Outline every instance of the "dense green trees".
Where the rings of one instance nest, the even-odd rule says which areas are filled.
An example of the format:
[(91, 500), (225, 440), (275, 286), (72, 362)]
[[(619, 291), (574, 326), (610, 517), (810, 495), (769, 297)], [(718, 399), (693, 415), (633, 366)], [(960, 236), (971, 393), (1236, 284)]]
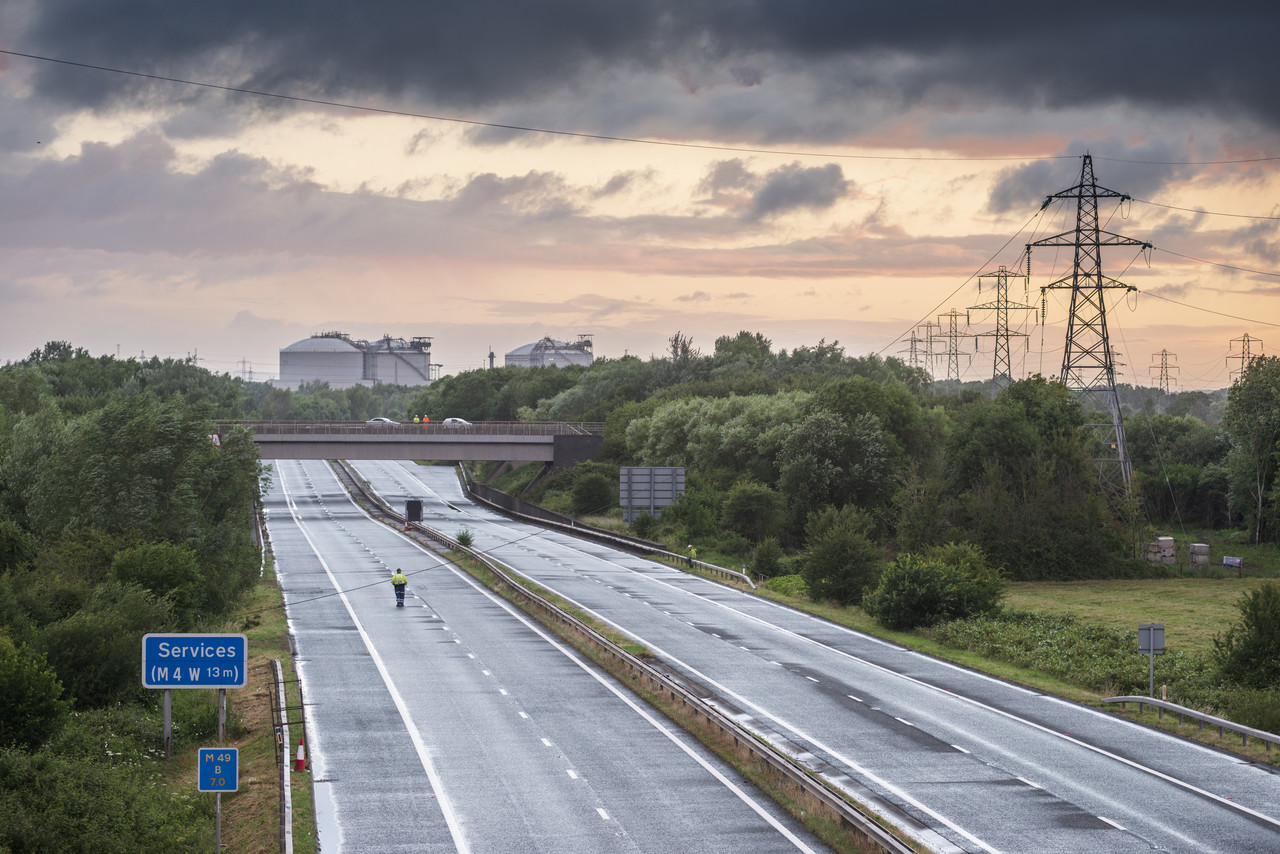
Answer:
[(6, 637), (0, 635), (0, 748), (15, 747), (31, 750), (43, 744), (60, 728), (70, 706), (63, 696), (63, 688), (56, 675), (47, 665), (43, 656), (29, 647), (17, 647)]
[(1230, 434), (1231, 448), (1228, 462), (1234, 502), (1246, 518), (1255, 542), (1275, 539), (1280, 532), (1280, 491), (1277, 487), (1277, 472), (1280, 468), (1280, 357), (1258, 357), (1249, 363), (1239, 381), (1231, 388), (1223, 424)]
[(1231, 626), (1226, 633), (1215, 638), (1215, 657), (1220, 670), (1227, 680), (1244, 686), (1263, 689), (1280, 687), (1280, 586), (1272, 581), (1265, 581), (1255, 590), (1245, 595), (1239, 604), (1241, 621)]
[[(234, 419), (254, 410), (253, 386), (200, 369), (193, 361), (97, 358), (62, 342), (52, 342), (21, 363), (0, 367), (0, 804), (0, 851), (208, 849), (211, 833), (191, 829), (191, 820), (206, 813), (157, 783), (142, 736), (122, 729), (144, 729), (152, 745), (158, 725), (157, 693), (141, 688), (138, 667), (142, 634), (159, 631), (224, 629), (228, 611), (257, 573), (260, 558), (253, 543), (253, 506), (260, 494), (262, 470), (255, 445), (246, 430), (225, 430), (217, 446), (210, 440), (215, 418)], [(212, 734), (194, 723), (214, 719), (184, 699), (175, 702), (175, 731), (182, 743)]]

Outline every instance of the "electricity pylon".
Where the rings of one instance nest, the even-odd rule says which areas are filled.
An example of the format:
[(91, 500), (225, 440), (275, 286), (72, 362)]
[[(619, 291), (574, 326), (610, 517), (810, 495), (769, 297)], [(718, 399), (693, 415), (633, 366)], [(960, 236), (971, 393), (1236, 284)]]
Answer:
[(922, 367), (922, 357), (927, 355), (927, 351), (920, 345), (928, 344), (928, 339), (922, 337), (918, 334), (919, 326), (912, 329), (908, 339), (906, 348), (897, 352), (907, 355), (907, 364), (914, 368), (918, 368)]
[(1159, 364), (1153, 364), (1149, 366), (1152, 371), (1159, 371), (1155, 375), (1157, 382), (1157, 386), (1162, 395), (1170, 394), (1172, 386), (1177, 381), (1176, 377), (1171, 376), (1171, 371), (1176, 373), (1180, 368), (1175, 364), (1171, 364), (1171, 359), (1176, 361), (1177, 356), (1163, 348), (1159, 353), (1151, 355), (1153, 359), (1159, 358)]
[[(1239, 360), (1240, 368), (1230, 373), (1233, 385), (1239, 379), (1254, 359), (1262, 355), (1262, 347), (1263, 343), (1260, 339), (1252, 338), (1246, 331), (1241, 338), (1230, 340), (1231, 352), (1227, 357), (1228, 362)], [(1257, 355), (1252, 355), (1252, 345), (1256, 343), (1259, 351)], [(1235, 344), (1240, 344), (1240, 353), (1235, 353)]]
[(970, 310), (993, 310), (995, 314), (996, 329), (991, 332), (974, 333), (975, 338), (990, 337), (994, 338), (994, 353), (993, 386), (996, 393), (1012, 382), (1010, 347), (1009, 341), (1010, 337), (1027, 337), (1025, 333), (1010, 333), (1009, 328), (1008, 314), (1011, 309), (1035, 311), (1035, 306), (1008, 302), (1008, 280), (1012, 277), (1022, 278), (1026, 288), (1027, 277), (1023, 273), (1009, 270), (1002, 264), (995, 273), (978, 276), (980, 293), (983, 279), (995, 279), (996, 298), (992, 301), (974, 306), (970, 306)]
[(946, 347), (944, 354), (947, 359), (947, 380), (960, 381), (959, 356), (959, 340), (969, 336), (959, 332), (959, 318), (964, 317), (968, 326), (968, 315), (953, 309), (948, 312), (939, 316), (939, 327), (945, 317), (948, 322), (946, 332), (940, 332), (938, 336), (946, 340)]
[(1104, 488), (1113, 499), (1130, 491), (1131, 463), (1126, 451), (1123, 420), (1115, 383), (1115, 366), (1109, 341), (1106, 320), (1105, 293), (1109, 289), (1137, 290), (1102, 274), (1102, 247), (1130, 246), (1150, 249), (1150, 243), (1109, 232), (1099, 227), (1098, 199), (1128, 200), (1130, 196), (1097, 186), (1090, 154), (1083, 157), (1081, 176), (1077, 185), (1047, 197), (1042, 210), (1056, 199), (1074, 199), (1076, 203), (1076, 225), (1074, 229), (1027, 245), (1028, 257), (1032, 247), (1072, 247), (1075, 261), (1069, 274), (1047, 285), (1042, 290), (1071, 288), (1071, 306), (1060, 380), (1078, 395), (1085, 408), (1110, 414), (1111, 423), (1087, 424), (1102, 445), (1096, 460)]

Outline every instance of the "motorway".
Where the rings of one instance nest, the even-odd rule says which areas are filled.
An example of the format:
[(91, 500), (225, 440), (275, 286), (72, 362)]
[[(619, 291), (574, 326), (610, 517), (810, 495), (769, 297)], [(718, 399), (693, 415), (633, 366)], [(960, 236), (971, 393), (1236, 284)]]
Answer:
[[(316, 796), (321, 851), (326, 852), (733, 852), (824, 852), (828, 850), (743, 778), (577, 653), (443, 559), (355, 507), (324, 461), (276, 461), (265, 501), (269, 530), (306, 705), (306, 735)], [(389, 576), (399, 566), (411, 577), (406, 607), (396, 609)]]
[(1280, 851), (1280, 774), (1275, 770), (1131, 722), (949, 664), (623, 552), (511, 520), (469, 502), (451, 469), (390, 462), (360, 462), (356, 468), (393, 506), (409, 497), (424, 499), (424, 523), (452, 536), (465, 527), (479, 549), (647, 646), (658, 658), (708, 690), (746, 725), (797, 755), (937, 852), (1087, 852), (1101, 854), (1155, 850), (1196, 854)]

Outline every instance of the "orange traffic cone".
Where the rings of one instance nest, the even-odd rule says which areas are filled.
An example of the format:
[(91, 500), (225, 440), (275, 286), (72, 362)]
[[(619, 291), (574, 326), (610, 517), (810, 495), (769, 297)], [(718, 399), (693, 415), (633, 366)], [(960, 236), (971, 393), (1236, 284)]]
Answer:
[(304, 742), (304, 738), (300, 736), (294, 767), (294, 772), (302, 772), (306, 771), (306, 756)]

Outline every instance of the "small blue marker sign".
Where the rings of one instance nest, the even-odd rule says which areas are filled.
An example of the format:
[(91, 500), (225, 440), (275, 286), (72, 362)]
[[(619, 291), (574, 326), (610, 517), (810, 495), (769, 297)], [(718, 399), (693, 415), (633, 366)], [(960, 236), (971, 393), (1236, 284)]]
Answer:
[(144, 687), (159, 689), (201, 688), (213, 689), (242, 688), (247, 682), (247, 637), (243, 634), (172, 634), (150, 633), (143, 636), (142, 653), (142, 683)]
[(201, 748), (198, 752), (198, 792), (233, 792), (238, 790), (238, 748)]

